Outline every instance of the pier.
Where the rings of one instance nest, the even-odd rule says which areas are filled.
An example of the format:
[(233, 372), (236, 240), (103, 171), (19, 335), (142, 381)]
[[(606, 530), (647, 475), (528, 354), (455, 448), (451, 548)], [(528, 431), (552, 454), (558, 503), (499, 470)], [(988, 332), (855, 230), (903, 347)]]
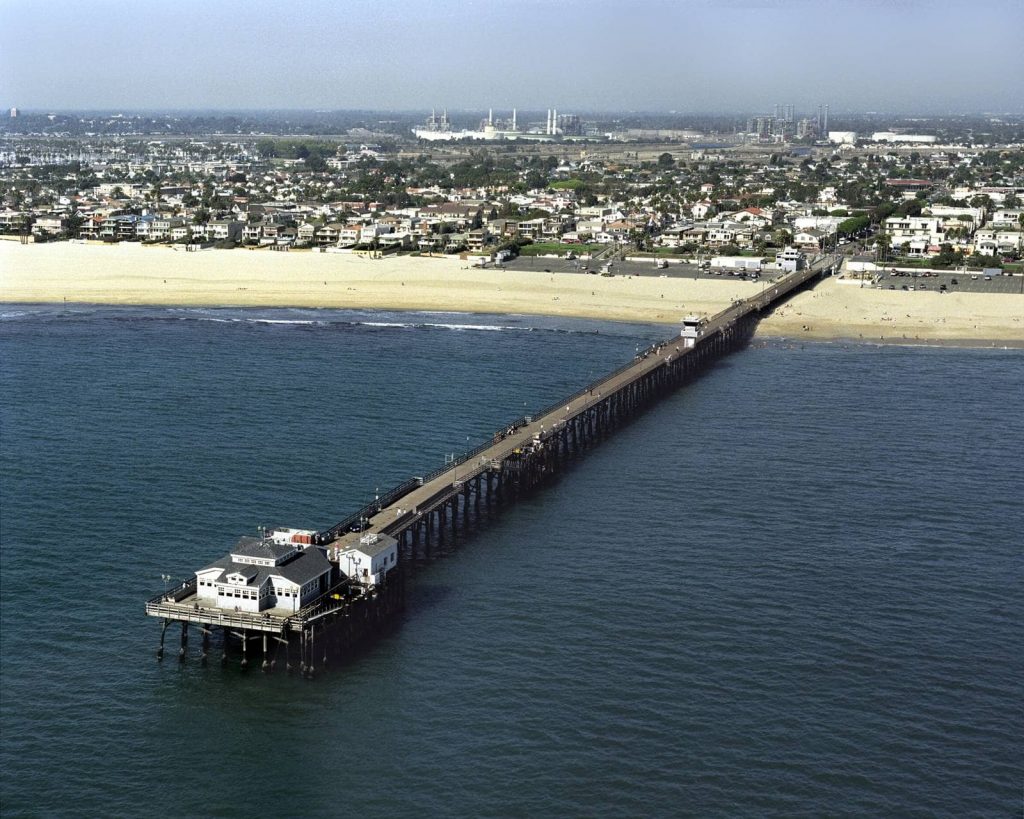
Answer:
[[(831, 274), (839, 263), (838, 256), (824, 256), (805, 268), (767, 281), (761, 294), (735, 303), (710, 318), (685, 319), (682, 334), (651, 345), (615, 371), (531, 415), (511, 421), (482, 444), (428, 474), (408, 479), (326, 530), (304, 534), (287, 529), (240, 545), (227, 558), (146, 602), (145, 612), (162, 620), (158, 657), (164, 656), (166, 634), (172, 623), (180, 623), (179, 660), (187, 658), (190, 626), (200, 642), (200, 657), (205, 663), (211, 650), (211, 635), (222, 632), (220, 661), (228, 662), (228, 646), (237, 644), (243, 669), (256, 657), (265, 672), (280, 665), (310, 677), (383, 627), (403, 605), (406, 574), (417, 565), (447, 551), (467, 529), (479, 526), (503, 507), (537, 488), (652, 402), (686, 384), (718, 358), (747, 344), (762, 313), (811, 281)], [(266, 587), (253, 587), (254, 578), (280, 571), (306, 555), (325, 567), (302, 587), (303, 597), (265, 599)], [(234, 589), (235, 606), (228, 606), (207, 580), (223, 574), (226, 579), (216, 581), (220, 596)]]

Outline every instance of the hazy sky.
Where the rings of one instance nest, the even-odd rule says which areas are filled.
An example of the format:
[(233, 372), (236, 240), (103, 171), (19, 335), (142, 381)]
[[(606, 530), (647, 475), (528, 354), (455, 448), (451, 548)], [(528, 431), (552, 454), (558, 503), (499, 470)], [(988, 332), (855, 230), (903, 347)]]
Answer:
[(794, 103), (802, 111), (828, 101), (834, 110), (931, 112), (1024, 111), (1024, 0), (243, 0), (0, 0), (0, 105), (27, 108), (398, 108), (558, 108), (564, 112), (605, 110), (690, 111), (767, 110), (776, 103)]

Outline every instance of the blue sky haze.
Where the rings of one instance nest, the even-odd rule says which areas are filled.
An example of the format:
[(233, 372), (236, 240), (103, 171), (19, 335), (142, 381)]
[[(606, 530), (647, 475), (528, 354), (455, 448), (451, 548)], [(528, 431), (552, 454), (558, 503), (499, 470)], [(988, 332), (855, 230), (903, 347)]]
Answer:
[(767, 110), (776, 103), (794, 103), (802, 111), (828, 101), (836, 111), (973, 112), (1024, 112), (1024, 0), (637, 0), (628, 3), (605, 0), (274, 0), (158, 0), (128, 4), (111, 0), (0, 0), (0, 103), (29, 109), (138, 108), (373, 108), (377, 109), (557, 107), (567, 112), (623, 110), (715, 112)]

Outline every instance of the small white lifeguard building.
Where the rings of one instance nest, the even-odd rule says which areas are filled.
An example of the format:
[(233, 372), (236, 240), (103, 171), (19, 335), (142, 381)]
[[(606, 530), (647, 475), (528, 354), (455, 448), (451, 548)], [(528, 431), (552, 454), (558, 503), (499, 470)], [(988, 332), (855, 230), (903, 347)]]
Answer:
[(682, 326), (680, 335), (684, 342), (684, 347), (689, 348), (694, 347), (698, 339), (703, 336), (707, 320), (705, 317), (696, 315), (687, 315), (682, 320)]
[(386, 573), (396, 567), (398, 560), (397, 540), (387, 535), (378, 533), (368, 533), (359, 538), (359, 544), (343, 549), (336, 549), (333, 558), (338, 562), (340, 571), (351, 579), (364, 585), (380, 585), (383, 581)]

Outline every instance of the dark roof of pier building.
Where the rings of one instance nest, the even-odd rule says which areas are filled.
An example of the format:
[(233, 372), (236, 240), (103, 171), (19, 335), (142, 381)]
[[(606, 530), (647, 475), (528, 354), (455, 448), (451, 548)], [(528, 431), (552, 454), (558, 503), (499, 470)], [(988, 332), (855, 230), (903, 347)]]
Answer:
[(243, 536), (238, 541), (231, 554), (255, 558), (278, 560), (296, 550), (295, 544), (279, 544), (267, 539)]
[(261, 586), (268, 577), (279, 576), (298, 585), (302, 585), (318, 577), (331, 569), (331, 564), (317, 547), (308, 547), (280, 564), (273, 566), (243, 563), (235, 563), (229, 554), (198, 571), (197, 575), (215, 569), (221, 570), (213, 579), (217, 581), (224, 579), (226, 575), (239, 572), (248, 578), (248, 585)]

